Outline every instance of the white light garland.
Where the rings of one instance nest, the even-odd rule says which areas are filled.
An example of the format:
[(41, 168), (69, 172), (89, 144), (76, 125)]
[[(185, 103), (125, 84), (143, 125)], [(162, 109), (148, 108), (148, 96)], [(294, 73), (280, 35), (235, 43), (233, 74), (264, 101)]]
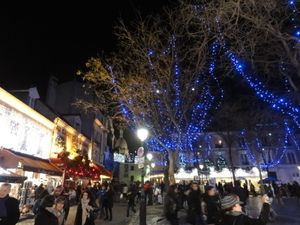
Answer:
[(1, 126), (0, 133), (0, 146), (15, 151), (39, 157), (44, 158), (49, 158), (50, 151), (51, 145), (51, 138), (52, 134), (51, 130), (47, 128), (23, 114), (15, 110), (4, 105), (0, 104), (0, 122)]

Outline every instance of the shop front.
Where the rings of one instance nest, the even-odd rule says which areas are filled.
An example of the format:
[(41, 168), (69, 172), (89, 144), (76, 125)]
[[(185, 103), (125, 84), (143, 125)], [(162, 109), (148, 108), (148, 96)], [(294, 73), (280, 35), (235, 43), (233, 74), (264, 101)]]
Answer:
[(51, 163), (47, 159), (43, 159), (32, 156), (27, 155), (9, 150), (5, 149), (0, 149), (0, 163), (2, 170), (6, 171), (14, 175), (18, 178), (18, 182), (11, 182), (15, 179), (6, 179), (10, 183), (19, 183), (19, 185), (13, 185), (12, 195), (20, 200), (21, 205), (24, 204), (31, 204), (34, 199), (30, 197), (31, 193), (30, 193), (33, 186), (43, 184), (47, 187), (49, 192), (55, 187), (62, 182), (61, 181), (62, 171), (57, 167)]

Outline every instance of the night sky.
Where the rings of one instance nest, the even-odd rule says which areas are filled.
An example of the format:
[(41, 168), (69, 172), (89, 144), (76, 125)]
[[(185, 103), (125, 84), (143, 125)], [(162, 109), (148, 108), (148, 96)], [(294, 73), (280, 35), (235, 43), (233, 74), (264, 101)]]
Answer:
[(9, 6), (0, 8), (0, 86), (8, 90), (15, 89), (26, 89), (32, 86), (37, 86), (42, 96), (44, 96), (49, 76), (54, 75), (58, 77), (60, 81), (64, 81), (73, 79), (77, 70), (82, 68), (87, 59), (100, 53), (108, 54), (115, 49), (116, 41), (113, 35), (113, 28), (117, 23), (118, 19), (122, 17), (128, 22), (136, 18), (138, 8), (144, 14), (157, 13), (170, 1), (164, 0), (158, 1), (150, 0), (111, 0), (109, 1), (98, 1), (98, 4), (84, 1), (80, 1), (80, 4), (73, 1), (64, 6), (48, 1), (50, 4), (35, 5), (25, 7), (20, 5)]

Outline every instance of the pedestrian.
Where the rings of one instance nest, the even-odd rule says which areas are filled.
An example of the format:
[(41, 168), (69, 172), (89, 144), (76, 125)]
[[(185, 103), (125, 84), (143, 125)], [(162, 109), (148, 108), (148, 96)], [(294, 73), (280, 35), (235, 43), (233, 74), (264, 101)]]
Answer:
[(219, 219), (217, 224), (220, 225), (265, 225), (268, 221), (268, 219), (270, 211), (270, 204), (269, 199), (267, 195), (262, 195), (261, 200), (263, 204), (261, 212), (259, 218), (251, 218), (246, 215), (242, 210), (241, 204), (244, 204), (240, 200), (238, 196), (234, 194), (232, 194), (225, 196), (221, 201), (221, 215)]
[(80, 201), (80, 202), (78, 205), (75, 217), (75, 221), (74, 225), (95, 225), (94, 220), (94, 212), (95, 206), (92, 201), (92, 196), (90, 192), (88, 191), (83, 191), (82, 194)]
[(80, 202), (81, 190), (81, 185), (77, 184), (76, 191), (76, 203), (78, 204)]
[(32, 210), (32, 212), (36, 215), (38, 212), (39, 208), (41, 204), (42, 199), (46, 196), (49, 195), (48, 191), (45, 189), (39, 196), (39, 198), (35, 200)]
[(65, 200), (64, 203), (65, 220), (66, 221), (68, 217), (69, 213), (70, 206), (70, 202), (68, 193), (68, 189), (66, 187), (64, 191), (64, 188), (60, 185), (56, 187), (53, 193), (56, 199), (57, 198), (60, 196), (63, 196)]
[(108, 220), (112, 221), (112, 218), (113, 214), (112, 216), (113, 201), (114, 193), (110, 184), (109, 186), (108, 184), (107, 189), (105, 193), (104, 200), (104, 204), (105, 212), (106, 216), (104, 220)]
[(20, 215), (19, 206), (19, 204), (18, 200), (14, 198), (9, 196), (9, 194), (11, 190), (11, 186), (9, 183), (5, 183), (0, 186), (0, 225), (14, 225), (18, 222)]
[(134, 207), (135, 207), (135, 200), (136, 194), (136, 190), (133, 184), (131, 184), (128, 190), (127, 195), (128, 202), (127, 211), (127, 217), (129, 217), (129, 213), (131, 209), (135, 214), (136, 211)]
[(60, 225), (64, 225), (66, 220), (65, 217), (64, 205), (65, 203), (65, 197), (63, 196), (59, 196), (59, 197), (55, 199), (55, 213), (58, 219), (58, 224)]
[(40, 196), (45, 189), (44, 190), (44, 186), (42, 182), (35, 190), (35, 200), (39, 199), (40, 197)]
[(171, 224), (172, 225), (178, 225), (177, 211), (178, 205), (178, 200), (177, 202), (178, 196), (178, 190), (176, 185), (171, 185), (164, 199), (164, 212), (167, 219)]
[(188, 222), (189, 222), (194, 225), (199, 225), (204, 224), (202, 211), (201, 204), (201, 192), (198, 183), (194, 182), (193, 182), (191, 186), (191, 188), (187, 193), (188, 211)]
[(245, 207), (247, 203), (247, 193), (245, 189), (241, 187), (241, 183), (240, 180), (237, 180), (233, 183), (235, 184), (233, 189), (233, 193), (239, 196), (240, 200), (244, 203), (243, 204), (242, 208), (245, 213)]
[(106, 192), (106, 186), (104, 185), (102, 185), (100, 190), (99, 190), (97, 194), (98, 198), (98, 202), (100, 214), (100, 218), (103, 218), (105, 216), (104, 201), (105, 196)]
[(58, 218), (56, 215), (55, 208), (55, 197), (52, 195), (47, 195), (42, 199), (40, 207), (37, 214), (35, 218), (34, 225), (46, 225), (44, 224), (51, 225), (59, 225)]
[(206, 187), (206, 191), (203, 197), (204, 205), (204, 210), (203, 210), (206, 217), (206, 222), (208, 225), (212, 224), (216, 224), (218, 215), (218, 211), (220, 210), (220, 198), (216, 191), (215, 187), (211, 186), (207, 186), (209, 187)]

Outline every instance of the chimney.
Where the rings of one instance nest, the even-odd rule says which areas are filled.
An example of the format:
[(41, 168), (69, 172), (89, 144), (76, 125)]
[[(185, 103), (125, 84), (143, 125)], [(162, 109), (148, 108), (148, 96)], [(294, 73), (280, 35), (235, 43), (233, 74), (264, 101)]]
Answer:
[(58, 83), (58, 79), (54, 76), (52, 76), (49, 78), (48, 85), (46, 98), (46, 102), (50, 107), (55, 108), (56, 96), (56, 91)]

